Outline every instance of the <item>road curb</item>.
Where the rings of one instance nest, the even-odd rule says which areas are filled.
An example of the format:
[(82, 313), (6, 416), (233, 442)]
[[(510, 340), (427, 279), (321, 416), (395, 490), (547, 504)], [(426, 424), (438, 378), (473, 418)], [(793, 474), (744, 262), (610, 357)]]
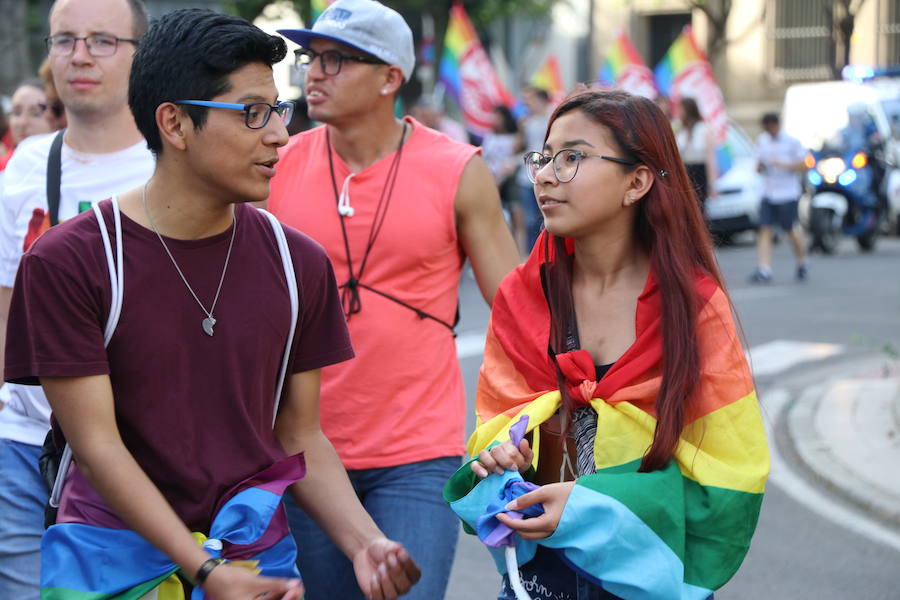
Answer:
[[(790, 401), (785, 409), (785, 436), (800, 466), (810, 478), (841, 499), (863, 511), (892, 529), (900, 532), (900, 496), (886, 489), (871, 477), (863, 477), (837, 456), (830, 441), (822, 436), (815, 426), (818, 412), (823, 407), (825, 395), (840, 379), (806, 387)], [(900, 393), (893, 400), (893, 412), (896, 422), (900, 422)]]

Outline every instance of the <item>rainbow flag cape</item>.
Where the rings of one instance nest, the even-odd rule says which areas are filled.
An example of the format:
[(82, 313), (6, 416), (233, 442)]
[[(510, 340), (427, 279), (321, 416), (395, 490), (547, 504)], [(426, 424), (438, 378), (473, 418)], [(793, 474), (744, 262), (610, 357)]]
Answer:
[(531, 78), (529, 83), (533, 86), (545, 90), (553, 100), (559, 101), (565, 93), (565, 88), (563, 84), (558, 61), (555, 55), (551, 54), (534, 74)]
[(608, 50), (603, 64), (598, 73), (598, 81), (605, 87), (622, 89), (631, 93), (654, 99), (658, 94), (653, 78), (653, 74), (646, 65), (624, 31), (620, 31), (615, 41)]
[[(752, 379), (734, 326), (727, 296), (709, 277), (699, 275), (694, 284), (701, 302), (696, 330), (701, 354), (701, 374), (674, 457), (663, 469), (647, 473), (637, 471), (641, 459), (651, 444), (655, 428), (655, 398), (660, 389), (662, 352), (660, 327), (661, 299), (652, 272), (637, 303), (635, 342), (598, 383), (594, 381), (593, 359), (582, 349), (556, 356), (573, 399), (588, 402), (598, 414), (594, 455), (596, 472), (578, 477), (554, 535), (536, 542), (557, 551), (570, 567), (614, 595), (629, 600), (657, 598), (704, 599), (734, 576), (747, 551), (758, 517), (769, 467), (767, 443)], [(541, 284), (545, 231), (526, 262), (505, 278), (494, 301), (476, 396), (477, 426), (467, 445), (470, 455), (508, 439), (510, 426), (527, 414), (536, 458), (540, 447), (540, 425), (562, 406), (554, 369), (548, 351), (550, 315)], [(479, 481), (466, 464), (446, 484), (443, 495), (471, 532), (496, 492), (498, 476)], [(534, 555), (535, 543), (519, 539), (517, 546), (518, 563), (523, 565)], [(500, 572), (506, 572), (502, 557), (494, 555)]]
[[(176, 574), (179, 569), (169, 558), (143, 538), (112, 517), (102, 517), (103, 523), (72, 520), (51, 526), (43, 536), (41, 547), (41, 600), (137, 600), (156, 589), (157, 600), (184, 600), (183, 588)], [(217, 508), (208, 537), (197, 533), (193, 534), (212, 557), (244, 562), (244, 566), (257, 568), (264, 576), (299, 577), (296, 565), (296, 546), (290, 533), (281, 499), (286, 488), (304, 476), (305, 464), (302, 454), (283, 459), (234, 487)], [(191, 600), (201, 600), (206, 597), (202, 589), (194, 588)]]
[(727, 131), (728, 125), (723, 96), (713, 74), (711, 66), (706, 56), (697, 44), (690, 26), (686, 26), (683, 32), (673, 43), (667, 53), (654, 70), (657, 86), (661, 92), (671, 98), (673, 105), (677, 105), (681, 97), (693, 97), (697, 102), (701, 115), (706, 123), (712, 128), (718, 145), (716, 151), (717, 164), (720, 175), (731, 167), (733, 160), (733, 154), (727, 142)]
[(439, 78), (448, 93), (458, 104), (462, 113), (465, 126), (472, 133), (482, 136), (492, 130), (492, 111), (496, 105), (514, 106), (515, 100), (499, 79), (487, 55), (463, 6), (459, 3), (454, 3), (451, 8), (448, 26), (445, 34), (443, 51), (439, 67)]

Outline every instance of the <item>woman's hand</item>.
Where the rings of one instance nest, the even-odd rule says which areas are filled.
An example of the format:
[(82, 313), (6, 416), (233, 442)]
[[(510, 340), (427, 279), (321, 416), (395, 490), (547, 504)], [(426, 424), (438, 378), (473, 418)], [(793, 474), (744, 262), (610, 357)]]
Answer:
[(553, 534), (557, 528), (567, 501), (575, 482), (571, 481), (544, 485), (533, 491), (523, 495), (512, 501), (507, 505), (507, 509), (519, 511), (532, 505), (539, 503), (543, 504), (544, 514), (538, 517), (523, 519), (514, 519), (501, 512), (497, 516), (498, 520), (512, 529), (523, 538), (532, 540), (543, 539)]
[(369, 600), (393, 600), (407, 592), (420, 579), (420, 570), (401, 544), (382, 537), (375, 539), (353, 557), (354, 568), (359, 586)]
[(525, 473), (531, 465), (533, 460), (533, 453), (527, 440), (523, 439), (517, 447), (509, 440), (495, 446), (489, 450), (483, 450), (477, 455), (477, 460), (471, 463), (471, 469), (479, 478), (486, 478), (491, 472), (502, 474), (508, 470), (517, 470), (521, 473)]
[(301, 600), (305, 589), (299, 579), (279, 578), (260, 576), (245, 568), (231, 565), (224, 563), (213, 569), (202, 586), (208, 597), (212, 600)]

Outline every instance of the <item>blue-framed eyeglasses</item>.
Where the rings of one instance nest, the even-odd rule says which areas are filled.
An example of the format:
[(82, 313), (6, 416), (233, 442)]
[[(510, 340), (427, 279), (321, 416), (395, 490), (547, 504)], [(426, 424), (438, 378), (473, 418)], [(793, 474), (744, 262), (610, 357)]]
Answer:
[(245, 111), (245, 125), (251, 129), (260, 129), (266, 126), (273, 111), (279, 116), (285, 125), (289, 124), (294, 110), (294, 102), (288, 101), (281, 101), (274, 105), (263, 102), (245, 104), (198, 100), (179, 100), (172, 103), (180, 105), (189, 105), (213, 108), (220, 108)]
[(539, 171), (549, 163), (553, 162), (553, 170), (558, 182), (563, 183), (571, 181), (575, 176), (581, 161), (589, 157), (595, 157), (622, 165), (631, 166), (638, 164), (636, 161), (604, 155), (589, 154), (579, 150), (571, 149), (562, 149), (552, 156), (548, 156), (536, 151), (526, 153), (523, 158), (529, 180), (533, 183), (537, 183)]

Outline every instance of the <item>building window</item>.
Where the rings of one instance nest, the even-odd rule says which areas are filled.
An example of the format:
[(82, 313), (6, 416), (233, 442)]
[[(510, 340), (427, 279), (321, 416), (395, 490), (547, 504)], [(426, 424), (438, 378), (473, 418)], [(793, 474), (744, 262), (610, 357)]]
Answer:
[(829, 23), (829, 16), (826, 12), (827, 3), (817, 0), (769, 0), (769, 34), (772, 42), (773, 72), (776, 78), (782, 81), (818, 80), (831, 78), (834, 50)]
[(900, 2), (897, 0), (885, 0), (881, 2), (882, 9), (878, 27), (880, 51), (879, 60), (883, 66), (895, 66), (900, 65)]

